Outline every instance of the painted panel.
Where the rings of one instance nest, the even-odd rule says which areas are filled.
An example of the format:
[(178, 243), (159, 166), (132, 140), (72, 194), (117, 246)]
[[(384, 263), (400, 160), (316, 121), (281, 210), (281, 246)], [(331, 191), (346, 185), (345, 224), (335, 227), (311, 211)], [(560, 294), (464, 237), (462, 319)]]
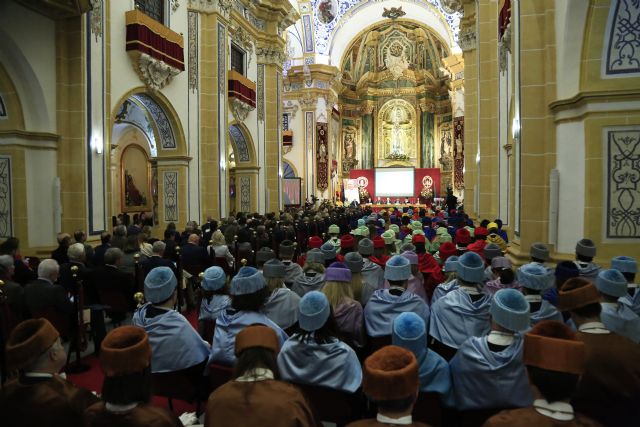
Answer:
[(251, 192), (250, 177), (245, 176), (241, 176), (239, 180), (240, 182), (240, 207), (241, 211), (245, 212), (249, 212), (251, 209)]
[(640, 75), (640, 1), (636, 0), (613, 0), (610, 9), (609, 17), (606, 29), (604, 46), (605, 52), (604, 73), (606, 77), (628, 77)]
[(640, 239), (640, 191), (638, 187), (640, 183), (640, 126), (605, 128), (605, 144), (607, 151), (605, 158), (606, 195), (607, 202), (606, 219), (606, 238), (615, 239)]
[(179, 222), (177, 203), (178, 199), (178, 171), (165, 171), (163, 174), (164, 204), (164, 220), (167, 222)]
[(229, 128), (229, 132), (234, 142), (236, 147), (236, 151), (235, 156), (237, 162), (250, 162), (250, 157), (248, 149), (248, 145), (244, 134), (242, 130), (236, 125), (231, 125)]
[(12, 212), (12, 181), (11, 158), (10, 156), (0, 156), (0, 237), (9, 237), (13, 235)]

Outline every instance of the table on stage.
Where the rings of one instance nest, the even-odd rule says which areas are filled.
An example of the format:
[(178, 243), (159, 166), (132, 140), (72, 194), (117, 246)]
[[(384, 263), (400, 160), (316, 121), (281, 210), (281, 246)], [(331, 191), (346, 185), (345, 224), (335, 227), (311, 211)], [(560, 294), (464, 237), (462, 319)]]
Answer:
[(418, 204), (410, 204), (412, 203), (407, 204), (403, 203), (395, 204), (382, 204), (368, 203), (366, 204), (361, 204), (360, 206), (366, 207), (371, 209), (372, 211), (377, 212), (383, 209), (395, 208), (402, 211), (404, 207), (408, 208), (416, 209), (424, 208), (426, 209), (429, 205), (417, 203)]

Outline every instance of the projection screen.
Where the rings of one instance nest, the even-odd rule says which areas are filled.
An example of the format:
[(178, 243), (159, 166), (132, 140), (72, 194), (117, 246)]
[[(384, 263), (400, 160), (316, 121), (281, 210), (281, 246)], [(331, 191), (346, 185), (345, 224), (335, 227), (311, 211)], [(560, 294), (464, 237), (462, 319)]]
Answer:
[(414, 197), (414, 168), (375, 168), (375, 197)]

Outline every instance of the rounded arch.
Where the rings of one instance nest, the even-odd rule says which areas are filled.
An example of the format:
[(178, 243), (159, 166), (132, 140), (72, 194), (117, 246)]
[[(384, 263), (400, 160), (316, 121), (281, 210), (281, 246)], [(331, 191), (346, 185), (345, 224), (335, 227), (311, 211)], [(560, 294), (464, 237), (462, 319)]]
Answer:
[(122, 119), (123, 107), (127, 102), (132, 102), (146, 110), (148, 116), (154, 124), (153, 135), (154, 142), (157, 142), (158, 158), (167, 157), (186, 156), (188, 152), (187, 145), (182, 125), (178, 115), (171, 103), (161, 92), (151, 92), (145, 87), (138, 87), (129, 91), (119, 98), (114, 107), (111, 114), (111, 130)]
[(236, 167), (254, 167), (258, 166), (257, 163), (256, 151), (254, 143), (250, 133), (244, 124), (234, 121), (229, 124), (229, 137), (233, 150), (235, 159)]
[(294, 164), (291, 162), (283, 159), (282, 164), (283, 162), (282, 169), (282, 178), (293, 178), (300, 177)]
[(26, 130), (45, 132), (54, 132), (56, 128), (54, 117), (54, 112), (48, 109), (44, 91), (40, 80), (34, 71), (31, 65), (11, 36), (0, 27), (0, 39), (3, 41), (0, 44), (0, 60), (14, 84), (21, 104), (24, 120), (24, 126)]
[[(386, 2), (360, 2), (360, 4), (354, 5), (338, 19), (335, 27), (331, 29), (329, 34), (324, 35), (327, 39), (327, 47), (325, 52), (318, 52), (327, 55), (331, 58), (342, 61), (344, 54), (355, 37), (373, 25), (377, 25), (386, 20), (382, 15), (385, 8), (389, 6)], [(426, 1), (404, 0), (398, 0), (394, 6), (401, 6), (406, 15), (419, 18), (412, 22), (419, 22), (421, 26), (426, 27), (436, 34), (451, 51), (460, 51), (457, 42), (457, 34), (461, 15), (457, 13), (446, 16), (432, 4)], [(316, 34), (316, 37), (323, 38), (323, 34)], [(372, 16), (376, 18), (372, 21)]]

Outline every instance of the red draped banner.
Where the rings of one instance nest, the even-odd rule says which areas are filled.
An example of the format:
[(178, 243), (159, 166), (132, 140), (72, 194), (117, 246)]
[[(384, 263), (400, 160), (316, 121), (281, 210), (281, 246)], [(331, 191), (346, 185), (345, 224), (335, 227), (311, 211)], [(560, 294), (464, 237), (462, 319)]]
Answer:
[(317, 165), (317, 188), (322, 191), (328, 188), (328, 147), (327, 143), (328, 139), (328, 124), (319, 122), (316, 124), (317, 136), (317, 149), (316, 153)]
[(464, 168), (464, 116), (453, 118), (454, 126), (454, 146), (453, 150), (454, 158), (454, 188), (458, 190), (462, 189), (464, 185), (464, 176), (463, 172)]
[[(416, 168), (414, 171), (414, 194), (412, 203), (415, 203), (420, 196), (421, 191), (425, 188), (431, 188), (432, 192), (432, 197), (444, 197), (439, 193), (441, 178), (441, 173), (439, 168)], [(365, 169), (357, 170), (350, 170), (350, 178), (357, 180), (359, 187), (364, 189), (375, 203), (376, 200), (375, 189), (375, 169)], [(361, 195), (364, 193), (361, 190)]]

